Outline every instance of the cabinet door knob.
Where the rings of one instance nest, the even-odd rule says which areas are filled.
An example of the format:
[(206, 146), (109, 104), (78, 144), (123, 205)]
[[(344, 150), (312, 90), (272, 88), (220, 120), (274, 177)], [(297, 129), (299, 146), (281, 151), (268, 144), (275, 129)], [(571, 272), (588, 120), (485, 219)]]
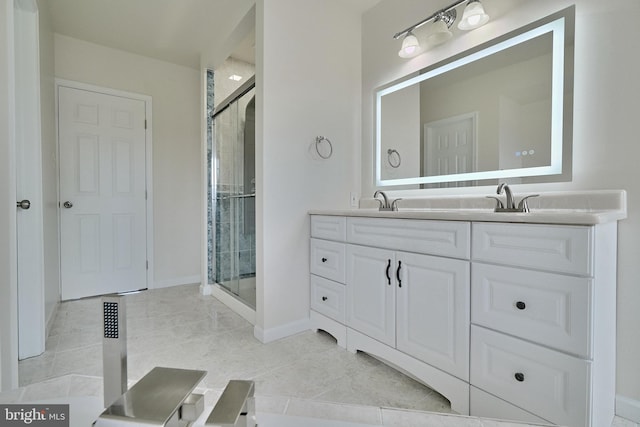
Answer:
[(524, 382), (524, 374), (519, 372), (514, 375), (515, 379), (519, 382)]
[(401, 287), (402, 287), (402, 284), (400, 276), (401, 266), (401, 261), (398, 261), (398, 266), (396, 272), (396, 278), (398, 282), (398, 286)]
[(329, 298), (327, 296), (323, 296), (322, 299), (322, 301), (325, 301)]
[(324, 257), (320, 260), (324, 263), (326, 263), (328, 259)]
[(22, 209), (25, 210), (29, 209), (31, 205), (31, 203), (29, 200), (25, 199), (17, 202), (17, 207)]
[(526, 307), (526, 306), (525, 302), (521, 301), (517, 301), (516, 303), (516, 307), (520, 310), (524, 310)]

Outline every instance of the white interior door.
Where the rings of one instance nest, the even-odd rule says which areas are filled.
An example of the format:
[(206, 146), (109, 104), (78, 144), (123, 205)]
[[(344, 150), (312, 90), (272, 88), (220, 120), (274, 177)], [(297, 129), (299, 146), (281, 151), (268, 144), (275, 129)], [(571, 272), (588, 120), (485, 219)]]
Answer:
[(15, 98), (16, 150), (16, 194), (19, 201), (25, 200), (18, 209), (16, 216), (18, 305), (18, 352), (19, 360), (39, 355), (45, 351), (45, 322), (43, 228), (41, 140), (40, 113), (40, 82), (37, 4), (32, 0), (16, 0), (14, 4), (15, 56), (15, 80), (16, 94)]
[(423, 159), (427, 176), (433, 176), (472, 172), (475, 171), (475, 113), (451, 118), (425, 124), (424, 136), (426, 141), (426, 148)]
[(145, 130), (145, 101), (63, 86), (58, 87), (58, 123), (60, 159), (61, 282), (62, 300), (147, 288), (146, 211)]

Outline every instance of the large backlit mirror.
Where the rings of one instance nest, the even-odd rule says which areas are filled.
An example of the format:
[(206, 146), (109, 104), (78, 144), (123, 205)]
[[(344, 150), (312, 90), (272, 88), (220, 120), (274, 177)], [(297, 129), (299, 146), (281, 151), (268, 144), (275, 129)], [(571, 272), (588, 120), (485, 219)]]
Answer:
[(571, 179), (571, 163), (573, 84), (573, 31), (574, 11), (572, 7), (376, 90), (376, 186), (411, 186), (423, 188), (480, 185), (490, 185), (507, 178), (512, 183), (566, 181)]

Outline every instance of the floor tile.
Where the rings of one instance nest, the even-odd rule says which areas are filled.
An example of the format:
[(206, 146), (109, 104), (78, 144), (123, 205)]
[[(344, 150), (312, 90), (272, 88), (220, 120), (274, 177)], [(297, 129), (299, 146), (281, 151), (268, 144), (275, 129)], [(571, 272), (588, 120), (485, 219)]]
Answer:
[[(257, 394), (266, 397), (316, 399), (327, 402), (383, 406), (395, 406), (414, 409), (437, 409), (448, 411), (446, 400), (422, 385), (364, 354), (352, 354), (338, 347), (330, 335), (310, 331), (264, 345), (254, 338), (252, 325), (213, 297), (200, 295), (197, 284), (128, 294), (123, 299), (127, 316), (128, 380), (136, 381), (156, 366), (207, 370), (208, 374), (202, 385), (210, 389), (222, 391), (230, 379), (255, 379)], [(74, 396), (86, 390), (89, 396), (99, 392), (102, 369), (101, 322), (100, 297), (60, 303), (47, 342), (48, 351), (42, 356), (20, 362), (20, 383), (26, 385), (66, 375), (76, 376), (69, 389)]]
[[(403, 409), (422, 411), (451, 412), (449, 402), (436, 392), (364, 353), (353, 354), (337, 346), (334, 339), (328, 334), (309, 331), (263, 345), (253, 337), (253, 326), (213, 297), (200, 295), (197, 284), (130, 294), (124, 297), (127, 316), (128, 379), (131, 386), (155, 366), (205, 370), (209, 372), (197, 391), (204, 394), (207, 405), (212, 406), (231, 379), (250, 379), (256, 381), (256, 407), (262, 412), (310, 417), (328, 416), (345, 421), (408, 427), (414, 425), (470, 427), (483, 426), (477, 419), (465, 417), (448, 417), (398, 410)], [(102, 346), (99, 297), (60, 303), (47, 343), (47, 351), (41, 356), (19, 362), (20, 384), (25, 386), (13, 394), (3, 393), (0, 397), (5, 400), (29, 401), (48, 396), (102, 396)], [(614, 427), (638, 427), (621, 419)]]

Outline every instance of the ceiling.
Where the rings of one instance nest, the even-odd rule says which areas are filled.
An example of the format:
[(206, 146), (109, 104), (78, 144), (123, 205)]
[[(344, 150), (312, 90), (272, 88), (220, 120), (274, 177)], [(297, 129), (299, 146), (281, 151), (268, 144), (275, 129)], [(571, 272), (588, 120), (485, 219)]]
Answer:
[[(47, 0), (52, 20), (53, 31), (63, 35), (193, 68), (199, 69), (201, 53), (223, 49), (227, 38), (242, 19), (250, 11), (256, 0)], [(248, 60), (253, 54), (254, 43), (250, 34), (238, 44), (237, 59)], [(380, 0), (343, 0), (346, 7), (362, 13), (377, 4)]]

